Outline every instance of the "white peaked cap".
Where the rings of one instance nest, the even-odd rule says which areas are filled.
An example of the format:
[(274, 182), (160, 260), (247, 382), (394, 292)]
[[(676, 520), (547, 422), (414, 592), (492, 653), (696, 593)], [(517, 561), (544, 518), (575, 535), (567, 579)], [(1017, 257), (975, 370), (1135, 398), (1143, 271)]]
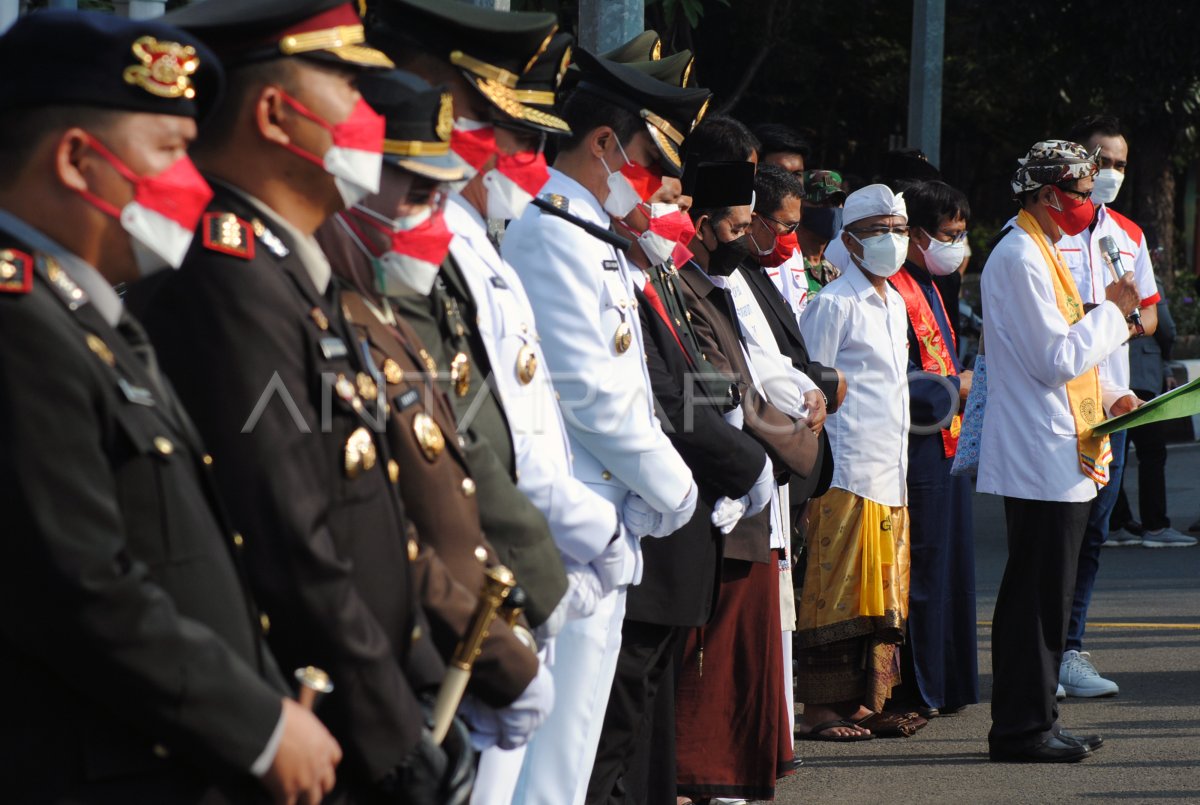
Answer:
[(903, 194), (896, 194), (885, 184), (871, 184), (853, 192), (845, 199), (843, 214), (843, 228), (865, 218), (876, 216), (899, 216), (907, 219), (907, 209)]

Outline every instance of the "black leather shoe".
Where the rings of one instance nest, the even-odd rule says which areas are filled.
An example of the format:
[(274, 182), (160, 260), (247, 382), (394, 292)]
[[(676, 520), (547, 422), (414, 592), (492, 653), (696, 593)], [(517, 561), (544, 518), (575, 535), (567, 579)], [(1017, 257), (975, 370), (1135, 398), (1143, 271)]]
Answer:
[(1072, 739), (1062, 739), (1052, 735), (1040, 744), (1022, 749), (1002, 749), (998, 747), (990, 748), (989, 759), (994, 762), (1033, 763), (1063, 763), (1076, 762), (1088, 757), (1091, 753), (1087, 746)]
[(1057, 735), (1058, 737), (1084, 745), (1093, 752), (1105, 744), (1102, 736), (1098, 735), (1077, 735), (1065, 729), (1061, 729)]

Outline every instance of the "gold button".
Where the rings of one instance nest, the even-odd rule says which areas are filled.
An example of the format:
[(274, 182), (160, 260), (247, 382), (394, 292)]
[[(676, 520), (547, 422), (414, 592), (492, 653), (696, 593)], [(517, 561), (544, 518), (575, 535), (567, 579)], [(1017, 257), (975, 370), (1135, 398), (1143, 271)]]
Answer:
[(267, 614), (265, 613), (260, 613), (259, 620), (263, 635), (269, 634), (270, 626), (270, 620)]
[(173, 444), (169, 439), (159, 436), (154, 438), (153, 442), (156, 449), (164, 456), (171, 455), (175, 449)]
[(390, 480), (394, 485), (398, 482), (400, 475), (400, 468), (398, 463), (394, 460), (388, 460), (388, 475)]
[(476, 485), (474, 481), (468, 477), (462, 480), (461, 489), (465, 497), (472, 497), (476, 491)]
[(485, 548), (481, 546), (477, 546), (474, 551), (475, 558), (482, 564), (487, 562), (488, 558), (488, 554)]
[(213, 457), (209, 454), (205, 454), (202, 458), (203, 464), (207, 466), (212, 466), (214, 462)]
[(458, 444), (460, 448), (466, 448), (467, 442), (464, 436), (460, 435), (458, 437)]
[(155, 756), (161, 759), (167, 759), (170, 755), (170, 751), (163, 745), (157, 743), (152, 746), (152, 751)]
[(601, 474), (602, 479), (607, 481), (612, 479), (612, 474), (609, 470), (604, 470)]
[(415, 625), (412, 631), (411, 643), (414, 643), (418, 641), (422, 638), (423, 634), (420, 625)]
[(244, 546), (244, 538), (239, 532), (234, 532), (233, 537), (232, 537), (234, 545), (240, 548)]
[(409, 539), (408, 541), (407, 548), (409, 561), (415, 561), (419, 558), (420, 548), (418, 542), (414, 539)]

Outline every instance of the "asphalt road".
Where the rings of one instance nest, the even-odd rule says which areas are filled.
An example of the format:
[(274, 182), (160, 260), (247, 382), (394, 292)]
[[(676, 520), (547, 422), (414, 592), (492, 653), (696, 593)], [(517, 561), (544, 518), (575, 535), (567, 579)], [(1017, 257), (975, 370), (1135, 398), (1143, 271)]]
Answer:
[[(981, 703), (955, 715), (936, 719), (910, 739), (880, 739), (854, 744), (803, 742), (796, 746), (805, 766), (779, 785), (777, 803), (922, 803), (1181, 802), (1200, 803), (1200, 546), (1180, 549), (1104, 548), (1084, 646), (1102, 674), (1120, 684), (1119, 696), (1105, 699), (1067, 699), (1061, 707), (1061, 721), (1074, 732), (1100, 732), (1107, 742), (1092, 758), (1073, 765), (993, 764), (986, 759), (986, 736), (990, 724), (991, 648), (989, 623), (1006, 558), (1002, 500), (989, 495), (975, 495)], [(1200, 517), (1200, 444), (1169, 447), (1168, 473), (1168, 509), (1174, 525), (1182, 531)], [(1125, 486), (1136, 512), (1136, 470), (1127, 476)]]

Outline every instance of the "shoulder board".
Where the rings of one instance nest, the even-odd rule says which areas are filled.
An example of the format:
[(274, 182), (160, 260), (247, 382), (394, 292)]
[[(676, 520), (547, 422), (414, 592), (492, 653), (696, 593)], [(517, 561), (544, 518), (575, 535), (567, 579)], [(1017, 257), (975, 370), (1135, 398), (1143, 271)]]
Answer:
[(25, 294), (31, 291), (34, 271), (34, 260), (29, 254), (13, 249), (0, 249), (0, 293), (15, 294)]
[(274, 256), (280, 259), (286, 258), (290, 252), (284, 243), (258, 218), (254, 218), (251, 223), (254, 233)]
[(552, 193), (548, 193), (540, 196), (544, 201), (549, 203), (556, 208), (564, 212), (569, 212), (569, 199), (563, 195)]
[(1107, 213), (1114, 221), (1131, 239), (1136, 244), (1140, 246), (1143, 241), (1143, 231), (1138, 225), (1124, 215), (1107, 207)]
[(253, 260), (255, 251), (255, 243), (253, 231), (250, 223), (231, 213), (214, 212), (204, 214), (201, 224), (202, 243), (207, 249), (246, 260)]

